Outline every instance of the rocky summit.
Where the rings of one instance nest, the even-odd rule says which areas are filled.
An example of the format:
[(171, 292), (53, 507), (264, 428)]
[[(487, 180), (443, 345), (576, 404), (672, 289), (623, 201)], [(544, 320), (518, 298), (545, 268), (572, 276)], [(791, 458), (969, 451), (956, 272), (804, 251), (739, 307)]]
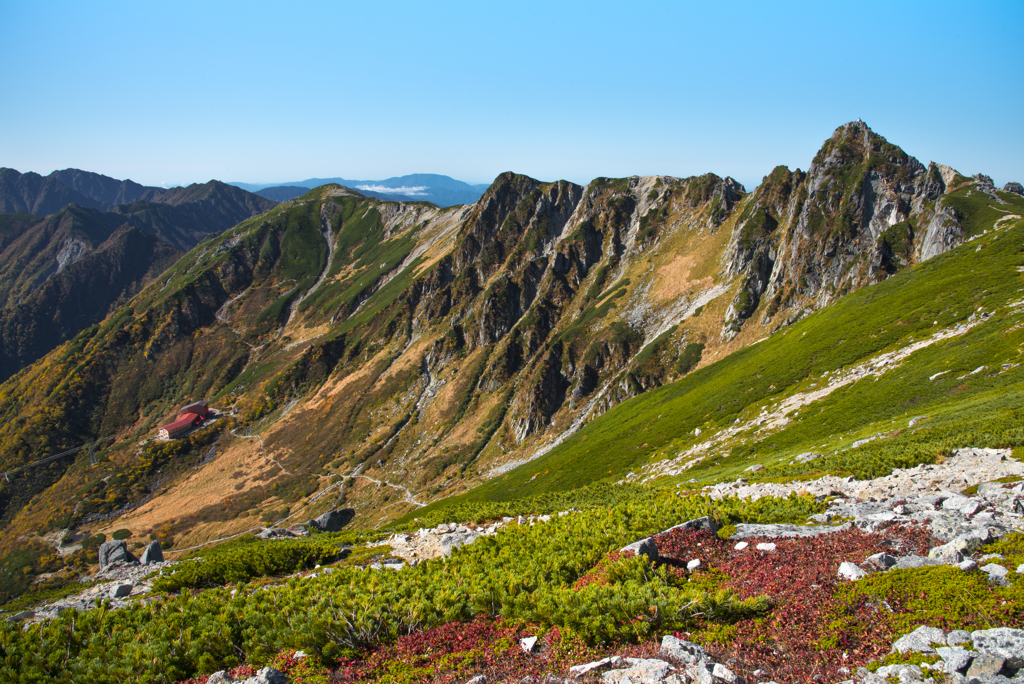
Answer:
[[(1, 316), (5, 380), (0, 386), (0, 676), (4, 681), (175, 682), (473, 682), (1024, 682), (1024, 390), (1024, 198), (1020, 186), (918, 160), (859, 120), (836, 128), (803, 170), (778, 166), (753, 189), (723, 176), (598, 178), (585, 185), (502, 173), (473, 204), (446, 206), (331, 183), (273, 202), (216, 183), (164, 191), (70, 170), (43, 178), (2, 169), (3, 199), (17, 212), (0, 217)], [(105, 279), (97, 306), (76, 305), (81, 288)]]

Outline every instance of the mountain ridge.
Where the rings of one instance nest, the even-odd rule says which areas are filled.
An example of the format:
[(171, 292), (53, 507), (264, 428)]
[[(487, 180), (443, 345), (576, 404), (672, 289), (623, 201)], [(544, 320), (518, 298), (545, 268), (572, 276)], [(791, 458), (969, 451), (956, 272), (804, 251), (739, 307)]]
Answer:
[[(122, 298), (132, 295), (169, 265), (174, 255), (179, 256), (206, 238), (236, 224), (240, 220), (272, 208), (276, 203), (215, 180), (182, 188), (147, 188), (135, 183), (75, 169), (64, 169), (43, 177), (36, 174), (21, 174), (11, 169), (0, 169), (0, 205), (6, 209), (27, 209), (47, 215), (38, 216), (25, 212), (0, 214), (0, 315), (4, 319), (0, 331), (0, 377), (5, 379), (88, 326), (100, 321)], [(114, 239), (115, 230), (128, 225), (153, 237), (162, 247), (129, 231)], [(74, 288), (89, 283), (98, 290), (84, 301)], [(90, 265), (105, 271), (88, 276), (82, 271)], [(74, 278), (65, 274), (66, 269), (77, 263), (84, 264), (74, 269)], [(81, 312), (72, 311), (74, 301), (80, 302)], [(95, 249), (101, 252), (88, 259)]]
[[(958, 228), (931, 245), (943, 252), (993, 226), (964, 218), (1018, 205), (1015, 195), (990, 190), (983, 180), (948, 174), (937, 196), (931, 172), (856, 122), (839, 128), (807, 173), (779, 168), (751, 193), (731, 179), (716, 176), (597, 179), (585, 186), (502, 173), (475, 205), (442, 209), (427, 203), (385, 203), (336, 185), (323, 186), (207, 240), (105, 321), (2, 386), (6, 403), (0, 437), (9, 468), (111, 433), (126, 435), (101, 451), (102, 468), (92, 473), (72, 461), (32, 476), (0, 502), (10, 531), (113, 514), (156, 486), (156, 497), (110, 523), (163, 531), (180, 544), (197, 544), (246, 528), (248, 516), (316, 510), (310, 498), (341, 477), (346, 501), (357, 509), (356, 525), (374, 526), (489, 482), (545, 483), (531, 461), (548, 453), (578, 480), (625, 477), (623, 469), (665, 448), (657, 440), (608, 451), (617, 462), (598, 477), (580, 456), (578, 430), (639, 396), (672, 385), (736, 354), (753, 354), (762, 338), (783, 334), (820, 308), (917, 265), (940, 199)], [(178, 406), (201, 396), (230, 412), (241, 431), (214, 428), (218, 458), (190, 475), (176, 451), (137, 444)], [(216, 475), (216, 468), (240, 473), (229, 494), (188, 498), (181, 493)], [(794, 253), (798, 272), (785, 269), (787, 252)], [(907, 221), (898, 241), (885, 233)], [(767, 282), (779, 283), (774, 296), (765, 296)]]

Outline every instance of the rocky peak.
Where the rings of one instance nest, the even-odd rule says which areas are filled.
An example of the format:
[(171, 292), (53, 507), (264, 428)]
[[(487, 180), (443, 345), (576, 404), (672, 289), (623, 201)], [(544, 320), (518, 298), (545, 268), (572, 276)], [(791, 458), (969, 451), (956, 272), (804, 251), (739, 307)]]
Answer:
[(789, 226), (793, 211), (793, 190), (805, 180), (806, 175), (798, 169), (793, 173), (786, 166), (778, 166), (768, 175), (748, 199), (735, 224), (726, 253), (725, 275), (733, 277), (742, 277), (743, 281), (726, 314), (723, 336), (730, 339), (737, 334), (742, 324), (758, 307), (777, 259), (780, 234), (779, 226)]
[[(927, 167), (858, 120), (840, 126), (818, 151), (806, 175), (779, 167), (763, 182), (738, 216), (726, 255), (725, 273), (744, 279), (727, 314), (722, 336), (734, 337), (745, 319), (754, 313), (764, 296), (772, 299), (763, 316), (766, 323), (780, 310), (793, 309), (786, 321), (830, 303), (837, 296), (885, 278), (913, 261), (927, 259), (960, 243), (963, 233), (958, 215), (941, 200), (958, 175), (953, 169), (933, 162)], [(974, 179), (980, 190), (987, 191), (988, 178)]]

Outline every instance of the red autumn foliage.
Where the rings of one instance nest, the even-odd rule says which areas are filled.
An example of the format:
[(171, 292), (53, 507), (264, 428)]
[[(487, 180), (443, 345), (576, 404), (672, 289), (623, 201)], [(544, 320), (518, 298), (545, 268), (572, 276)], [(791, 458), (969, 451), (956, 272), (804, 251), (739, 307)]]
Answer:
[[(839, 607), (834, 595), (841, 581), (837, 571), (843, 561), (862, 565), (868, 556), (884, 551), (897, 555), (924, 554), (937, 543), (926, 529), (918, 526), (892, 526), (871, 534), (855, 528), (809, 538), (750, 538), (746, 549), (735, 551), (735, 541), (719, 539), (703, 532), (675, 531), (656, 538), (660, 554), (677, 567), (676, 573), (685, 574), (685, 562), (698, 557), (702, 563), (699, 573), (713, 568), (724, 576), (722, 587), (732, 589), (742, 598), (765, 595), (771, 600), (772, 610), (766, 617), (739, 621), (729, 642), (708, 648), (720, 662), (730, 662), (735, 672), (748, 675), (757, 668), (763, 671), (762, 677), (781, 682), (836, 681), (848, 678), (851, 671), (888, 652), (893, 636), (887, 631), (886, 622), (875, 619), (876, 607), (861, 605), (851, 619), (857, 627), (856, 641), (840, 634), (837, 646), (819, 649), (824, 637), (831, 636), (829, 616)], [(776, 543), (776, 551), (760, 552), (755, 546), (762, 542)]]
[(574, 583), (573, 588), (577, 590), (589, 585), (606, 586), (610, 584), (608, 572), (608, 567), (620, 559), (635, 556), (632, 551), (620, 552), (622, 551), (613, 551), (605, 556), (588, 572), (582, 576)]
[[(845, 616), (857, 635), (832, 634), (829, 622), (840, 607), (835, 594), (842, 581), (836, 573), (841, 562), (848, 561), (864, 566), (866, 557), (884, 550), (894, 555), (924, 554), (937, 543), (925, 528), (917, 526), (892, 526), (870, 534), (855, 528), (811, 538), (750, 538), (746, 549), (735, 551), (735, 540), (723, 540), (706, 533), (678, 530), (655, 537), (661, 557), (680, 578), (689, 575), (684, 566), (692, 559), (702, 560), (694, 579), (706, 573), (742, 598), (768, 596), (772, 609), (765, 615), (737, 620), (726, 638), (703, 644), (714, 659), (749, 678), (756, 669), (763, 671), (759, 678), (785, 682), (834, 682), (849, 678), (852, 671), (887, 653), (893, 638), (886, 621), (877, 619), (877, 608), (867, 604), (853, 607)], [(456, 622), (403, 637), (365, 653), (362, 658), (338, 663), (330, 675), (331, 682), (352, 683), (383, 678), (427, 684), (460, 684), (481, 673), (491, 682), (521, 681), (527, 676), (540, 683), (550, 674), (565, 678), (571, 666), (609, 656), (658, 658), (659, 640), (596, 649), (566, 636), (555, 626), (540, 638), (530, 654), (523, 652), (518, 640), (536, 634), (527, 626), (510, 624), (502, 620), (480, 618), (469, 622)], [(612, 551), (573, 585), (577, 589), (592, 584), (608, 584), (608, 568), (627, 554)], [(298, 665), (293, 652), (281, 652), (273, 664), (287, 674)], [(678, 637), (700, 641), (711, 632), (702, 633), (708, 623)], [(256, 673), (245, 664), (228, 672), (238, 680)], [(758, 542), (775, 542), (777, 550), (765, 553), (755, 549)], [(579, 680), (583, 682), (601, 681), (597, 673)], [(184, 684), (205, 684), (205, 676)], [(827, 636), (836, 642), (821, 648)]]

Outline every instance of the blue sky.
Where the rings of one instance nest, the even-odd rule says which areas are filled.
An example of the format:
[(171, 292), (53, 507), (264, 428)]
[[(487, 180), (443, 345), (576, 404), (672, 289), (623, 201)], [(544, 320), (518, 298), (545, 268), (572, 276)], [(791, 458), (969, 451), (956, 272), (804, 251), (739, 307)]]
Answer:
[(998, 184), (1024, 179), (1024, 39), (1024, 2), (649, 2), (373, 3), (313, 2), (41, 3), (0, 0), (0, 166), (43, 173), (72, 166), (151, 184), (221, 180), (267, 182), (334, 176), (371, 180), (417, 172), (443, 173), (473, 183), (488, 182), (507, 169), (547, 180), (658, 174), (685, 176), (709, 172), (734, 176), (750, 189), (777, 164), (804, 168), (837, 125), (859, 118), (914, 156), (993, 176)]

